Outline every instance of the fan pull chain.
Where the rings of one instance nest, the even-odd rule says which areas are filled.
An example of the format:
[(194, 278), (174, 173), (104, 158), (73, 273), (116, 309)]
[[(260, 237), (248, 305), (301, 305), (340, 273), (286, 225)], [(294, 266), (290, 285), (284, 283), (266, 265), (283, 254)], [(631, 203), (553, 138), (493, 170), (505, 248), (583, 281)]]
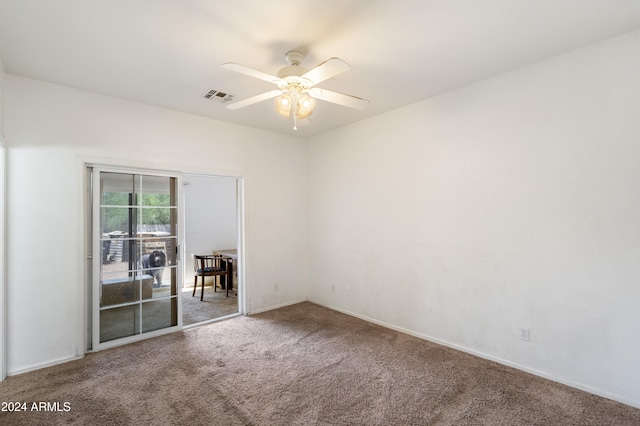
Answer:
[(295, 97), (294, 95), (294, 100), (291, 111), (293, 118), (293, 129), (294, 131), (297, 130), (297, 109), (299, 98), (296, 93)]

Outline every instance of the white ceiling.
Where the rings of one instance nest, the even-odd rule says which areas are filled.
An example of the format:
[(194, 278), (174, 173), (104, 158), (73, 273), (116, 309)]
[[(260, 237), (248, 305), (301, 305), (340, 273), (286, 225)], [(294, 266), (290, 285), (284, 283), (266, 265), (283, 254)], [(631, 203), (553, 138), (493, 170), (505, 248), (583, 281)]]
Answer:
[[(640, 0), (232, 0), (0, 0), (0, 58), (6, 72), (267, 130), (308, 137), (566, 52), (640, 28)], [(371, 100), (369, 108), (359, 111), (320, 101), (309, 125), (293, 132), (291, 122), (274, 113), (273, 99), (232, 112), (224, 104), (202, 98), (209, 89), (224, 91), (239, 100), (274, 89), (275, 85), (221, 68), (223, 62), (236, 62), (273, 75), (285, 64), (284, 53), (295, 48), (308, 54), (302, 65), (309, 69), (329, 58), (338, 57), (349, 63), (352, 69), (317, 86)]]

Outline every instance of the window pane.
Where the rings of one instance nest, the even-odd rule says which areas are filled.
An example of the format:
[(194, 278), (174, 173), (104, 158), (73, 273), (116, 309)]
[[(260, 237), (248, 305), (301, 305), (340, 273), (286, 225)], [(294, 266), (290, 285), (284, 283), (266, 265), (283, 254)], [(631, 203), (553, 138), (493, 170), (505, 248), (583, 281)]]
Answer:
[(137, 208), (119, 207), (101, 207), (101, 223), (102, 233), (107, 235), (111, 238), (128, 237), (130, 232), (135, 234), (136, 230), (135, 224), (139, 221), (139, 213)]
[(139, 319), (140, 306), (137, 304), (134, 305), (110, 309), (100, 310), (100, 342), (104, 342), (130, 336), (140, 334)]
[(144, 251), (140, 241), (115, 234), (103, 234), (101, 241), (101, 251), (102, 267), (103, 271), (128, 270), (140, 269), (139, 262), (141, 255)]
[(140, 215), (137, 219), (139, 225), (138, 228), (139, 233), (151, 233), (157, 236), (167, 236), (170, 234), (171, 226), (171, 214), (173, 209), (164, 207), (149, 207), (140, 209)]
[(104, 279), (101, 282), (101, 307), (120, 304), (129, 303), (152, 298), (153, 294), (153, 278), (148, 275), (143, 275), (129, 276), (123, 273), (117, 274), (106, 274)]
[(149, 278), (152, 282), (154, 287), (161, 287), (171, 276), (165, 273), (167, 262), (167, 257), (164, 250), (154, 250), (152, 251), (146, 251), (141, 257), (140, 263), (141, 267), (141, 272), (145, 278)]
[(157, 280), (158, 279), (154, 280), (153, 287), (153, 298), (163, 298), (177, 295), (177, 286), (171, 284), (176, 281), (177, 266), (168, 266), (164, 268), (160, 285), (158, 285)]
[(147, 332), (177, 325), (176, 305), (177, 299), (175, 298), (159, 300), (142, 304), (142, 333)]
[(117, 173), (106, 173), (104, 172), (100, 174), (102, 193), (101, 205), (123, 205), (121, 206), (131, 205), (133, 200), (132, 195), (134, 192), (134, 175)]
[(138, 205), (142, 206), (159, 207), (171, 207), (170, 190), (171, 178), (158, 176), (138, 176), (138, 189), (137, 193), (138, 197)]

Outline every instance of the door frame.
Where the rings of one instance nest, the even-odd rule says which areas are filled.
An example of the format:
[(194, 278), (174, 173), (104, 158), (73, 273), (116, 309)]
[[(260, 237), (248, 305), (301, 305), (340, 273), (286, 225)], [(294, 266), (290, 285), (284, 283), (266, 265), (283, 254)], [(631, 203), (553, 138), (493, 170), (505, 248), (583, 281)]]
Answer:
[(238, 313), (194, 325), (204, 324), (246, 314), (247, 289), (245, 283), (245, 232), (244, 173), (209, 170), (188, 171), (184, 168), (179, 168), (137, 163), (128, 165), (126, 161), (115, 163), (101, 159), (83, 159), (81, 163), (83, 201), (80, 206), (85, 221), (80, 221), (80, 238), (84, 247), (81, 265), (81, 274), (79, 297), (81, 312), (77, 315), (82, 319), (80, 327), (83, 338), (79, 339), (78, 354), (93, 352), (171, 333), (192, 327), (193, 325), (182, 326), (182, 292), (178, 291), (178, 325), (171, 327), (99, 344), (97, 348), (93, 347), (93, 337), (96, 332), (93, 322), (93, 313), (95, 308), (93, 300), (93, 286), (95, 262), (92, 258), (94, 248), (98, 241), (93, 241), (92, 218), (92, 185), (90, 169), (113, 172), (169, 176), (176, 178), (178, 203), (178, 238), (177, 243), (179, 248), (177, 269), (178, 281), (178, 289), (181, 287), (185, 268), (188, 262), (185, 256), (184, 209), (184, 193), (182, 183), (185, 175), (199, 175), (234, 179), (236, 183), (236, 202), (238, 254), (237, 274), (238, 278)]

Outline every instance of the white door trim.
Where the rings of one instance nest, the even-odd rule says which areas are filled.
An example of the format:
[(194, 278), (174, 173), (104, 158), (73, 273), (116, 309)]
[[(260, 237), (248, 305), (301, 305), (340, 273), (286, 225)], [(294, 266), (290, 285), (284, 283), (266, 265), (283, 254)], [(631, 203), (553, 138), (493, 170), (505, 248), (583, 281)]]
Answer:
[(5, 380), (7, 373), (7, 328), (6, 330), (7, 323), (6, 319), (7, 315), (7, 300), (6, 295), (7, 289), (5, 264), (6, 266), (6, 220), (6, 171), (7, 167), (6, 156), (6, 150), (3, 137), (0, 134), (0, 243), (0, 337), (0, 381)]

